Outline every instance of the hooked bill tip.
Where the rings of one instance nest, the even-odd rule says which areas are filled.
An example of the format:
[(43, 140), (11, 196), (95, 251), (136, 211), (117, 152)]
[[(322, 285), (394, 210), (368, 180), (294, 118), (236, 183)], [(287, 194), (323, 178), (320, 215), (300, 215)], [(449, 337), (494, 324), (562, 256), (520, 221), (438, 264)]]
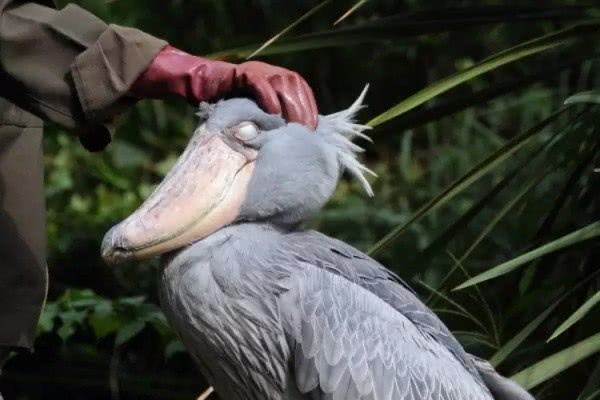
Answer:
[(117, 226), (113, 226), (105, 235), (102, 242), (101, 249), (101, 253), (102, 257), (106, 263), (111, 264), (117, 264), (127, 260), (131, 257), (131, 252), (121, 243), (122, 241), (119, 237), (117, 229), (116, 230)]

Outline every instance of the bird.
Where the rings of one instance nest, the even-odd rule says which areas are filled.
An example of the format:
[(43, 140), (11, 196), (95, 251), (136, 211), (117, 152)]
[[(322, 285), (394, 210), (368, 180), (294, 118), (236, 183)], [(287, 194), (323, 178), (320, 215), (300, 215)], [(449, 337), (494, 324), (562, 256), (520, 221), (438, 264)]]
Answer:
[(530, 400), (534, 397), (514, 382), (498, 374), (489, 363), (466, 352), (444, 323), (420, 300), (417, 294), (399, 276), (353, 246), (306, 227), (306, 222), (315, 216), (329, 200), (345, 170), (355, 177), (369, 196), (374, 195), (366, 175), (374, 174), (357, 159), (363, 149), (352, 141), (358, 138), (368, 139), (367, 126), (356, 123), (356, 114), (363, 106), (367, 87), (348, 109), (320, 117), (315, 132), (297, 123), (288, 123), (279, 116), (265, 113), (249, 98), (234, 98), (200, 106), (200, 123), (177, 162), (154, 191), (138, 209), (107, 232), (102, 243), (102, 257), (109, 263), (161, 256), (159, 294), (162, 309), (201, 372), (223, 400)]

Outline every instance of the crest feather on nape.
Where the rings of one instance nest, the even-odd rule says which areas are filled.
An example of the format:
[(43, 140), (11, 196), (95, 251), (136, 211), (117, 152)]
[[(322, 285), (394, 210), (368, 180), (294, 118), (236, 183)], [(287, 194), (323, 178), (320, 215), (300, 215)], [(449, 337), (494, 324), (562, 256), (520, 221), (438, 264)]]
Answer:
[(199, 106), (198, 110), (195, 115), (199, 117), (200, 123), (205, 122), (210, 116), (213, 112), (216, 107), (216, 104), (212, 104), (204, 101), (199, 104)]
[(355, 118), (358, 111), (365, 107), (363, 102), (369, 87), (368, 83), (353, 104), (348, 108), (339, 112), (320, 117), (317, 133), (324, 135), (324, 139), (336, 149), (338, 158), (341, 168), (346, 170), (357, 179), (363, 188), (369, 196), (373, 196), (374, 194), (370, 185), (365, 176), (365, 172), (373, 176), (377, 176), (374, 172), (362, 164), (357, 158), (357, 154), (365, 150), (351, 141), (356, 138), (362, 138), (372, 143), (372, 139), (362, 132), (372, 128), (369, 126), (355, 123)]

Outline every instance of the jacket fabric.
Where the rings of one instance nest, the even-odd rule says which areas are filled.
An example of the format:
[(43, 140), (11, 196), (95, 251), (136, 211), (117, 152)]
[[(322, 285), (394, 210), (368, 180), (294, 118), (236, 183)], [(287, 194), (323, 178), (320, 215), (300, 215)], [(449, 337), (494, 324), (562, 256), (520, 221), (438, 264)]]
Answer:
[(111, 140), (110, 122), (114, 117), (136, 101), (127, 95), (130, 87), (149, 65), (155, 56), (167, 43), (139, 30), (106, 23), (79, 7), (71, 4), (60, 10), (55, 9), (50, 1), (0, 0), (0, 346), (32, 349), (35, 330), (47, 291), (46, 236), (43, 181), (42, 134), (44, 121), (54, 122), (77, 133), (82, 144), (91, 151), (102, 150)]

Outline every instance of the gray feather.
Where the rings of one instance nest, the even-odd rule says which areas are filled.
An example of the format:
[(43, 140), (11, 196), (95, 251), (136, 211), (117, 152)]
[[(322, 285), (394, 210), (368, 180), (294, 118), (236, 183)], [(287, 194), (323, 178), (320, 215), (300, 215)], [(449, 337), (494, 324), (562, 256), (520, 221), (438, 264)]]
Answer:
[(490, 363), (484, 360), (474, 357), (475, 363), (484, 381), (493, 395), (495, 400), (535, 400), (533, 396), (515, 382), (498, 374)]
[(237, 222), (184, 249), (169, 260), (162, 273), (161, 300), (165, 313), (207, 378), (223, 399), (234, 400), (532, 400), (526, 392), (466, 352), (442, 322), (399, 277), (351, 246), (313, 231), (303, 231), (300, 224), (319, 211), (332, 194), (344, 169), (355, 176), (368, 193), (373, 194), (364, 174), (371, 172), (355, 158), (362, 149), (351, 141), (363, 137), (367, 127), (354, 122), (355, 114), (362, 106), (366, 89), (348, 110), (320, 118), (316, 134), (298, 124), (287, 124), (278, 116), (266, 114), (249, 100), (237, 99), (202, 106), (201, 117), (210, 129), (225, 130), (239, 122), (252, 121), (263, 131), (253, 144), (258, 154), (248, 191)]
[[(255, 391), (254, 397), (279, 400), (287, 385), (295, 385), (300, 394), (314, 396), (315, 389), (332, 398), (387, 400), (429, 399), (444, 400), (492, 399), (478, 373), (471, 373), (444, 343), (427, 334), (417, 324), (372, 290), (377, 281), (385, 280), (396, 295), (386, 297), (415, 301), (414, 295), (378, 264), (361, 253), (340, 242), (315, 232), (285, 232), (260, 224), (243, 224), (226, 228), (179, 254), (165, 270), (163, 281), (163, 303), (168, 315), (186, 343), (212, 372), (207, 376), (222, 377), (247, 391)], [(215, 381), (217, 391), (227, 390), (232, 399), (254, 398), (234, 392)], [(282, 348), (274, 338), (285, 338), (287, 345)], [(182, 285), (190, 289), (181, 291)]]

